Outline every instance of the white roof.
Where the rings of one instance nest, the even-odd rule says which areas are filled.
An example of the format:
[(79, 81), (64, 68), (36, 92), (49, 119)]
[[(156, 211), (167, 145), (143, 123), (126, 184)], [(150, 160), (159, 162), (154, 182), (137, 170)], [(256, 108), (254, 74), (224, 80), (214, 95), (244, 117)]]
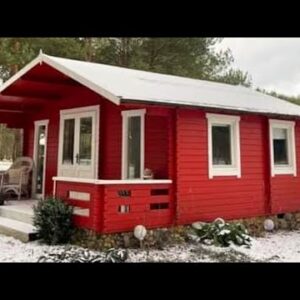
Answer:
[(300, 116), (300, 106), (288, 102), (256, 91), (250, 88), (182, 77), (143, 71), (113, 66), (49, 56), (41, 53), (38, 57), (11, 78), (0, 87), (0, 93), (15, 81), (40, 62), (44, 62), (105, 97), (116, 104), (120, 104), (124, 100), (146, 101), (147, 102), (215, 108), (282, 115), (296, 116)]

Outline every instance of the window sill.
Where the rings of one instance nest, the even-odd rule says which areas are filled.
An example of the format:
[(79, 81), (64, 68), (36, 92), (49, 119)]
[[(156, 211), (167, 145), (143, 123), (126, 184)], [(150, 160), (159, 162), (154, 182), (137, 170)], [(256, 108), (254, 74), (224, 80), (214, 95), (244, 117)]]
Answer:
[(241, 173), (240, 169), (236, 168), (212, 168), (209, 173), (209, 178), (212, 179), (213, 177), (226, 176), (235, 176), (239, 178), (241, 177)]
[(277, 175), (290, 175), (297, 176), (296, 171), (294, 168), (288, 167), (277, 167), (276, 169), (276, 167), (273, 169), (272, 176), (273, 177)]

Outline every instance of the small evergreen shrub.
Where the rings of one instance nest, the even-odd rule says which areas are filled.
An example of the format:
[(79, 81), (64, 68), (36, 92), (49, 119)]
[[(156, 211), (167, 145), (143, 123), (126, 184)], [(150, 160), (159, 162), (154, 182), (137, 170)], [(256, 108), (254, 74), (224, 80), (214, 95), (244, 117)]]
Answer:
[(128, 258), (128, 251), (125, 249), (116, 249), (112, 248), (107, 251), (106, 256), (105, 262), (112, 263), (120, 263), (125, 262)]
[(44, 200), (40, 200), (34, 208), (34, 214), (33, 223), (37, 229), (37, 233), (38, 237), (48, 244), (51, 245), (67, 243), (70, 239), (73, 233), (73, 226), (72, 221), (73, 207), (59, 199), (51, 197)]
[(228, 247), (232, 243), (239, 246), (243, 245), (250, 246), (251, 244), (251, 240), (245, 227), (240, 223), (225, 223), (224, 219), (219, 218), (214, 221), (215, 222), (210, 223), (206, 223), (198, 222), (193, 224), (193, 227), (198, 237), (198, 241), (208, 245), (212, 245), (213, 244), (217, 246)]

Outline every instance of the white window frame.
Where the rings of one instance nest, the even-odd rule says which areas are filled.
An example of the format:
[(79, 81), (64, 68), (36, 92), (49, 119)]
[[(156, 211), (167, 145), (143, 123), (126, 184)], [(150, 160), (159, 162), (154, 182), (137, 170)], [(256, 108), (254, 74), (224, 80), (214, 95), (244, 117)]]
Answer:
[[(209, 178), (211, 179), (216, 176), (237, 176), (239, 179), (241, 176), (241, 169), (240, 146), (240, 117), (231, 115), (215, 114), (207, 113), (206, 117), (208, 121), (208, 164)], [(216, 125), (230, 125), (231, 147), (231, 165), (213, 165), (213, 158), (212, 135), (212, 126)]]
[[(44, 119), (46, 120), (39, 120), (34, 122), (34, 141), (33, 154), (34, 166), (33, 171), (32, 190), (32, 194), (33, 198), (40, 197), (43, 199), (45, 198), (45, 190), (46, 178), (46, 174), (47, 164), (46, 166), (47, 158), (47, 151), (48, 133), (49, 119)], [(38, 137), (38, 128), (41, 126), (45, 126), (45, 148), (44, 159), (43, 180), (43, 188), (42, 186), (43, 191), (42, 195), (40, 195), (36, 194), (36, 184), (37, 168), (36, 170), (37, 164), (37, 159), (38, 151), (37, 147)]]
[[(63, 153), (63, 138), (64, 124), (64, 120), (69, 118), (69, 115), (85, 113), (86, 112), (95, 112), (96, 115), (95, 120), (95, 143), (92, 149), (92, 156), (94, 156), (95, 162), (93, 171), (94, 175), (94, 179), (98, 178), (99, 174), (98, 175), (99, 165), (99, 148), (100, 140), (99, 142), (100, 122), (100, 105), (95, 105), (91, 106), (78, 107), (69, 109), (64, 109), (60, 110), (59, 133), (58, 155), (57, 166), (57, 170), (58, 174), (61, 174), (62, 164), (61, 164)], [(75, 128), (76, 131), (75, 134), (78, 134), (78, 128)]]
[(143, 179), (145, 154), (144, 152), (145, 146), (145, 119), (146, 109), (139, 109), (137, 110), (130, 110), (122, 111), (122, 166), (122, 178), (123, 180), (127, 179), (127, 168), (126, 170), (128, 163), (128, 142), (127, 138), (128, 134), (128, 119), (129, 117), (138, 116), (141, 118), (141, 128), (140, 147), (141, 151), (140, 156), (140, 178), (132, 179), (130, 179), (130, 180)]
[[(270, 146), (271, 172), (271, 176), (274, 177), (275, 175), (290, 174), (297, 176), (296, 159), (295, 133), (295, 122), (293, 121), (278, 120), (274, 119), (269, 119), (269, 132), (270, 140), (269, 142)], [(287, 129), (288, 156), (289, 165), (275, 165), (274, 159), (273, 138), (273, 128)]]

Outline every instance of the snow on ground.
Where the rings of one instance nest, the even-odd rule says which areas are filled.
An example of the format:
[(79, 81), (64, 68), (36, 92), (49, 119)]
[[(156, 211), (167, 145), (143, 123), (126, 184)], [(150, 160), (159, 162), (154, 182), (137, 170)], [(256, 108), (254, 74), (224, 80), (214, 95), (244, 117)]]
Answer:
[[(229, 262), (246, 261), (255, 262), (259, 261), (274, 262), (300, 262), (300, 231), (286, 232), (268, 233), (265, 238), (258, 238), (252, 239), (252, 245), (250, 249), (243, 247), (232, 246), (228, 248), (223, 248), (212, 246), (206, 246), (199, 244), (191, 244), (179, 245), (171, 247), (167, 247), (163, 250), (152, 250), (130, 249), (127, 262)], [(67, 246), (48, 246), (40, 244), (38, 241), (27, 243), (23, 243), (13, 238), (0, 235), (0, 262), (37, 262), (40, 257), (53, 253), (58, 253), (64, 250)], [(98, 252), (99, 256), (104, 258), (105, 256), (103, 252)], [(91, 253), (97, 253), (92, 250)], [(83, 251), (80, 247), (78, 250)]]
[(300, 262), (300, 231), (282, 231), (280, 232), (267, 234), (265, 238), (257, 238), (252, 240), (252, 245), (250, 249), (246, 249), (242, 247), (233, 247), (234, 249), (239, 251), (245, 254), (258, 260), (264, 261), (279, 262)]
[(0, 171), (5, 171), (11, 166), (12, 162), (8, 161), (0, 161)]

